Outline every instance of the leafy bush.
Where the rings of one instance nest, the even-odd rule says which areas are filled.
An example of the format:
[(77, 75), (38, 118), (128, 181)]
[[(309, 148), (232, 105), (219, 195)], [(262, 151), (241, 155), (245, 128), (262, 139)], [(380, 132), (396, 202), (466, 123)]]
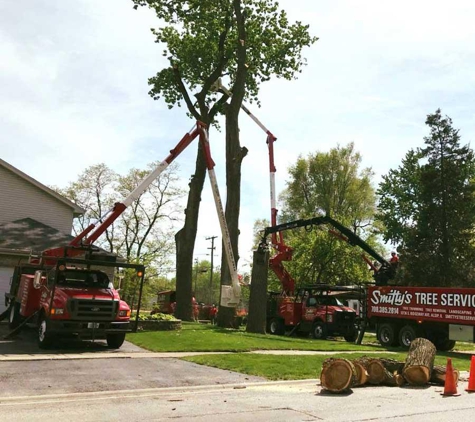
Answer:
[[(160, 313), (156, 313), (152, 315), (148, 314), (139, 314), (139, 321), (177, 321), (177, 320), (173, 315)], [(132, 314), (131, 316), (131, 320), (135, 320), (136, 316), (136, 314)]]

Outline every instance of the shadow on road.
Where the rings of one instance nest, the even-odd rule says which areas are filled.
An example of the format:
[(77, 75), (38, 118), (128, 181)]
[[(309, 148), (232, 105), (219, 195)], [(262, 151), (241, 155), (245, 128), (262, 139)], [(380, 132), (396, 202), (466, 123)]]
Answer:
[(9, 355), (15, 354), (19, 355), (44, 354), (58, 353), (65, 354), (90, 353), (98, 352), (117, 353), (144, 352), (144, 350), (126, 341), (120, 349), (109, 349), (105, 340), (82, 340), (75, 338), (63, 338), (57, 340), (51, 349), (45, 350), (39, 349), (36, 338), (36, 328), (27, 326), (19, 333), (13, 337), (8, 339), (3, 339), (10, 331), (7, 324), (0, 324), (0, 355), (8, 354)]

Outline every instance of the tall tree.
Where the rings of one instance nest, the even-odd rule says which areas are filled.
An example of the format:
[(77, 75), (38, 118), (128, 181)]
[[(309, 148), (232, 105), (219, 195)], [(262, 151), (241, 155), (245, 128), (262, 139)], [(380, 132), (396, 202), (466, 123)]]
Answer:
[[(317, 40), (308, 34), (308, 27), (298, 22), (290, 24), (284, 11), (279, 11), (276, 0), (132, 0), (136, 6), (149, 6), (164, 25), (153, 31), (157, 42), (165, 46), (164, 55), (170, 62), (170, 66), (158, 72), (149, 82), (152, 87), (150, 94), (155, 100), (162, 96), (170, 107), (185, 103), (190, 116), (209, 125), (214, 124), (218, 114), (225, 113), (227, 199), (225, 212), (235, 259), (239, 258), (238, 251), (241, 163), (247, 152), (246, 148), (240, 146), (239, 137), (238, 116), (243, 99), (257, 100), (260, 83), (269, 80), (273, 75), (291, 80), (300, 71), (305, 61), (301, 55), (301, 49)], [(200, 201), (205, 175), (205, 162), (199, 149), (194, 174), (191, 181), (183, 228), (176, 234), (177, 280), (177, 315), (184, 320), (191, 320), (192, 264)], [(229, 106), (224, 106), (229, 97), (213, 92), (213, 86), (220, 77), (226, 77), (233, 94)], [(219, 312), (219, 325), (231, 325), (234, 311), (224, 309)], [(223, 258), (221, 283), (231, 284), (227, 264)], [(196, 91), (193, 99), (188, 90)]]
[[(351, 142), (346, 146), (331, 149), (328, 153), (318, 152), (305, 158), (300, 157), (295, 164), (289, 169), (290, 179), (287, 183), (287, 188), (281, 196), (283, 203), (282, 219), (286, 221), (328, 214), (378, 249), (379, 247), (374, 222), (375, 205), (376, 197), (371, 181), (373, 174), (370, 168), (361, 168), (361, 157)], [(314, 230), (298, 230), (285, 232), (287, 243), (294, 248), (293, 260), (285, 265), (296, 281), (305, 284), (317, 282), (340, 284), (351, 284), (357, 281), (367, 281), (370, 277), (367, 266), (361, 258), (361, 251), (356, 251), (327, 232), (329, 227), (314, 227)]]
[(386, 239), (399, 243), (403, 252), (402, 261), (404, 268), (404, 282), (412, 284), (449, 286), (466, 285), (473, 283), (475, 276), (473, 271), (475, 215), (475, 167), (474, 154), (468, 145), (461, 146), (459, 130), (453, 128), (452, 121), (448, 116), (443, 117), (439, 108), (434, 114), (428, 115), (425, 123), (429, 127), (430, 135), (424, 138), (425, 148), (409, 151), (399, 169), (390, 171), (383, 179), (378, 191), (381, 197), (379, 206), (381, 219), (388, 229), (386, 233)]

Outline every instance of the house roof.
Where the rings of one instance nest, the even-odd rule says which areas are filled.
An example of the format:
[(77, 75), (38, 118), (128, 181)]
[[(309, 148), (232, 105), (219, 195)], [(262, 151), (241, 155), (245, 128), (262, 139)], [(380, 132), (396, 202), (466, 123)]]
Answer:
[[(0, 224), (0, 254), (12, 254), (39, 253), (50, 248), (59, 247), (68, 245), (74, 237), (63, 233), (49, 226), (30, 218), (26, 218), (7, 223)], [(116, 255), (99, 248), (101, 254), (114, 256)]]
[(31, 250), (35, 252), (40, 252), (49, 248), (66, 245), (74, 238), (51, 227), (30, 218), (25, 218), (16, 221), (5, 223), (0, 225), (0, 248), (11, 250)]
[(12, 172), (19, 177), (32, 184), (49, 195), (52, 196), (69, 207), (73, 209), (74, 216), (77, 216), (85, 213), (85, 210), (56, 192), (21, 171), (0, 158), (0, 166), (1, 166)]

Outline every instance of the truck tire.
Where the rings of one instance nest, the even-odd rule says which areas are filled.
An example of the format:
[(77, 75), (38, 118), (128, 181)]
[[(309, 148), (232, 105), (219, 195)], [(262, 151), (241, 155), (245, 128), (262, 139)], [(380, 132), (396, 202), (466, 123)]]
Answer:
[(125, 337), (126, 333), (116, 333), (114, 334), (108, 334), (106, 338), (108, 347), (112, 349), (119, 349), (125, 341)]
[(421, 336), (417, 327), (415, 327), (411, 325), (406, 325), (401, 328), (401, 329), (399, 333), (399, 345), (404, 348), (409, 348), (412, 341), (416, 338)]
[(438, 351), (449, 351), (453, 349), (456, 343), (456, 341), (455, 340), (451, 340), (447, 338), (437, 341), (435, 345)]
[(16, 302), (12, 302), (10, 305), (9, 318), (9, 327), (10, 329), (14, 329), (18, 327), (22, 321), (22, 318), (20, 314), (20, 303)]
[(351, 332), (344, 336), (345, 341), (352, 343), (354, 343), (358, 337), (358, 330), (355, 325), (354, 330), (351, 331)]
[(280, 318), (272, 318), (269, 323), (268, 330), (270, 334), (275, 335), (281, 335), (285, 333), (285, 328), (283, 322)]
[(385, 323), (378, 326), (377, 331), (377, 338), (380, 344), (384, 347), (395, 347), (398, 343), (397, 331), (395, 325), (389, 323)]
[(38, 347), (41, 349), (47, 349), (51, 347), (53, 342), (53, 335), (49, 332), (48, 327), (48, 322), (46, 317), (43, 313), (39, 319), (38, 330), (38, 337), (37, 341), (38, 343)]
[(320, 321), (317, 321), (313, 324), (312, 329), (312, 337), (315, 339), (325, 339), (327, 336), (327, 331), (326, 327), (324, 323)]

